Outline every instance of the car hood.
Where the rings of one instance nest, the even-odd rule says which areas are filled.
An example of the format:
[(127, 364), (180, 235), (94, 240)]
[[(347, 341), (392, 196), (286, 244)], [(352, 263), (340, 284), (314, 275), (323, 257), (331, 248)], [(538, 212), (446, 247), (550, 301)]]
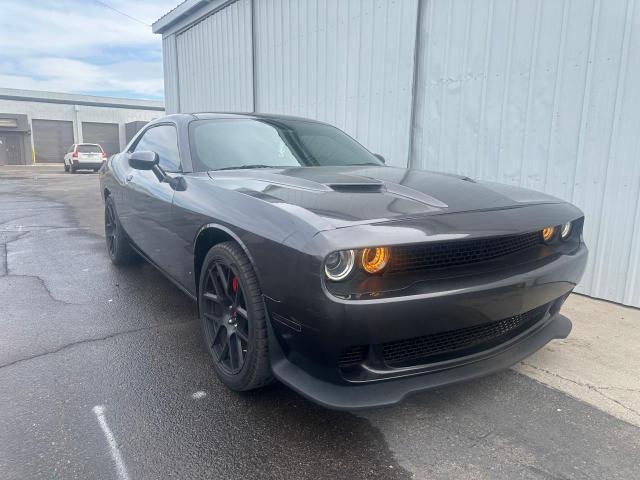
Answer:
[(559, 199), (534, 191), (498, 183), (474, 181), (466, 177), (426, 171), (383, 166), (349, 166), (345, 167), (304, 167), (280, 169), (264, 169), (212, 171), (208, 174), (217, 186), (229, 189), (273, 203), (300, 216), (316, 218), (335, 228), (358, 224), (375, 223), (447, 213), (504, 209), (542, 203), (562, 203)]

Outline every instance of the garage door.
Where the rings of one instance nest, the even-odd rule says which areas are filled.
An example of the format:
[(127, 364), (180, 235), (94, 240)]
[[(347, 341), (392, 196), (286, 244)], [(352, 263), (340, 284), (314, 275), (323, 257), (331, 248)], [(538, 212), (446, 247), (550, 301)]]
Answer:
[(41, 163), (61, 163), (70, 146), (74, 143), (73, 132), (73, 123), (69, 121), (43, 120), (34, 119), (32, 122), (32, 128), (36, 162)]
[(120, 152), (119, 133), (119, 128), (118, 124), (108, 123), (82, 122), (82, 137), (84, 143), (95, 143), (100, 144), (107, 155), (111, 155)]
[(23, 143), (23, 135), (16, 133), (4, 133), (0, 132), (0, 165), (9, 165), (24, 164)]

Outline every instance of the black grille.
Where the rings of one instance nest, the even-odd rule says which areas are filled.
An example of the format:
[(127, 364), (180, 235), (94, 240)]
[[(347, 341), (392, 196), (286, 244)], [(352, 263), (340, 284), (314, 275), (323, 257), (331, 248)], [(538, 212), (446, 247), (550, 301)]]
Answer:
[(422, 363), (445, 360), (449, 358), (459, 357), (487, 349), (504, 342), (514, 337), (542, 319), (548, 308), (548, 304), (518, 315), (492, 322), (464, 328), (418, 337), (396, 341), (383, 344), (383, 356), (386, 363), (391, 366), (399, 366), (414, 363), (418, 360)]
[(361, 345), (362, 346), (356, 346), (350, 347), (343, 351), (338, 360), (339, 367), (344, 367), (361, 363), (364, 360), (365, 356), (366, 347)]
[(428, 269), (437, 269), (477, 263), (494, 259), (530, 248), (541, 242), (539, 231), (525, 234), (473, 240), (453, 241), (398, 247), (394, 248), (392, 265), (389, 266), (391, 271), (406, 271)]

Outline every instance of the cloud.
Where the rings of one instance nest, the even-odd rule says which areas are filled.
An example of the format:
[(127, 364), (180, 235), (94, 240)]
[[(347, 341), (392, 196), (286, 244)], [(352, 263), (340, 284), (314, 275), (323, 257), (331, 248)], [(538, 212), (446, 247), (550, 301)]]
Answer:
[[(29, 2), (14, 0), (3, 0), (0, 9), (0, 87), (19, 88), (94, 94), (106, 94), (144, 98), (163, 98), (161, 37), (151, 32), (151, 28), (117, 13), (95, 2), (75, 0)], [(174, 7), (178, 0), (152, 0), (132, 2), (121, 0), (105, 0), (106, 3), (146, 23), (150, 23)]]
[(163, 94), (162, 66), (160, 62), (144, 62), (126, 61), (109, 63), (104, 65), (98, 65), (88, 62), (74, 59), (55, 57), (31, 57), (19, 61), (11, 68), (0, 73), (0, 85), (4, 87), (69, 92), (78, 92), (92, 94), (102, 94), (106, 92), (120, 92), (142, 98), (161, 98)]

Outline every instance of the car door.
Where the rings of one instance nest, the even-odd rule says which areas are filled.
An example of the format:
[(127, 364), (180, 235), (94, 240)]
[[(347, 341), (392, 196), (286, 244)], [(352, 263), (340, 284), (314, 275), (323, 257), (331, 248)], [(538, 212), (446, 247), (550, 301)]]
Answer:
[[(175, 257), (169, 247), (173, 242), (171, 227), (171, 218), (172, 202), (175, 191), (170, 181), (161, 181), (152, 170), (141, 170), (131, 169), (126, 178), (126, 190), (128, 213), (125, 229), (133, 242), (147, 257), (168, 273), (174, 270)], [(159, 156), (159, 165), (167, 174), (169, 178), (181, 175), (181, 167), (176, 128), (175, 124), (159, 124), (148, 128), (129, 151), (153, 151)]]

